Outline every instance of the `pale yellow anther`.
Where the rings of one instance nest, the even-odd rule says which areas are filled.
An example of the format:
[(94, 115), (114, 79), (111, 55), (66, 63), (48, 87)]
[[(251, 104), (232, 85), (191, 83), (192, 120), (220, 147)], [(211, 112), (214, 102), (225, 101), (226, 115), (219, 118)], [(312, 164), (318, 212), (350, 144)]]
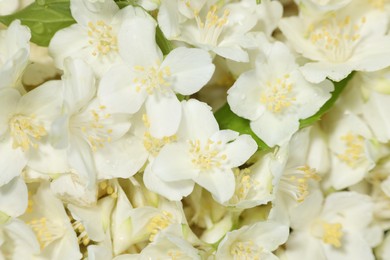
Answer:
[(240, 241), (233, 243), (231, 247), (230, 248), (230, 253), (233, 257), (233, 259), (242, 260), (260, 260), (261, 252), (262, 254), (263, 249), (255, 244), (252, 240), (248, 240), (250, 241)]
[(34, 115), (27, 116), (23, 115), (14, 115), (9, 121), (10, 133), (13, 139), (13, 148), (15, 149), (20, 147), (23, 151), (29, 151), (30, 147), (37, 148), (38, 144), (37, 142), (43, 137), (47, 135), (47, 132), (43, 125), (39, 123), (36, 119)]
[(136, 84), (135, 87), (136, 91), (139, 92), (143, 89), (150, 95), (158, 91), (163, 93), (167, 91), (171, 85), (168, 79), (171, 75), (171, 71), (169, 65), (159, 69), (160, 62), (157, 62), (157, 66), (153, 66), (148, 68), (141, 66), (134, 66), (134, 70), (137, 72), (137, 76), (132, 80)]
[(170, 212), (164, 211), (162, 213), (157, 215), (153, 217), (147, 226), (147, 230), (151, 233), (149, 239), (151, 241), (153, 241), (156, 235), (162, 230), (166, 228), (173, 223), (173, 216)]
[(339, 248), (343, 245), (342, 244), (341, 240), (343, 236), (342, 225), (339, 223), (331, 223), (323, 222), (322, 225), (323, 230), (323, 234), (322, 239), (324, 243), (332, 245), (334, 247)]
[(94, 49), (91, 54), (95, 56), (100, 55), (106, 55), (111, 52), (115, 52), (118, 50), (117, 43), (117, 38), (112, 29), (114, 29), (103, 21), (97, 21), (96, 23), (90, 22), (88, 24), (88, 36), (90, 37), (89, 44), (93, 46)]
[(293, 89), (292, 85), (289, 81), (289, 75), (287, 74), (279, 78), (278, 78), (272, 82), (268, 81), (263, 92), (260, 97), (260, 102), (265, 105), (268, 110), (274, 113), (280, 113), (286, 108), (292, 105), (296, 99), (292, 94), (292, 89)]
[(341, 141), (345, 143), (345, 148), (344, 153), (341, 153), (337, 155), (340, 160), (344, 162), (349, 166), (351, 167), (355, 167), (361, 160), (364, 156), (364, 139), (362, 136), (351, 133), (353, 132), (349, 132), (341, 137)]
[(227, 159), (227, 155), (222, 153), (223, 146), (221, 141), (214, 142), (209, 139), (203, 144), (199, 141), (201, 140), (189, 141), (190, 148), (189, 150), (191, 158), (191, 161), (194, 167), (202, 171), (207, 171), (216, 168), (220, 168)]

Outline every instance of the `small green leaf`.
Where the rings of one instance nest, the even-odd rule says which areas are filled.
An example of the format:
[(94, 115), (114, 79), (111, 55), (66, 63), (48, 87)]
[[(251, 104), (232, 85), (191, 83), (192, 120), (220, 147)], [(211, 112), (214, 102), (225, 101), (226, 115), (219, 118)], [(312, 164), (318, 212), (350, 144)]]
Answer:
[(69, 26), (75, 22), (70, 11), (70, 4), (69, 0), (38, 0), (20, 11), (11, 15), (4, 16), (0, 16), (0, 22), (8, 25), (16, 19), (20, 20), (22, 24), (27, 26), (30, 28), (32, 36), (31, 41), (41, 46), (48, 46), (51, 39), (55, 33), (59, 30)]
[(321, 118), (334, 104), (353, 76), (354, 72), (350, 74), (344, 79), (338, 82), (333, 82), (334, 84), (334, 90), (331, 94), (331, 98), (323, 105), (317, 113), (312, 116), (305, 119), (300, 120), (300, 128), (303, 128), (311, 125), (317, 121), (321, 119)]
[(136, 0), (115, 0), (115, 1), (119, 8), (123, 8), (129, 5), (137, 6), (138, 5)]
[[(246, 119), (240, 117), (233, 113), (230, 108), (227, 102), (222, 108), (221, 108), (214, 114), (221, 129), (230, 129), (238, 132), (242, 134), (250, 134), (254, 139), (257, 143), (260, 151), (269, 151), (271, 148), (268, 146), (259, 138), (254, 134), (250, 127), (250, 121)], [(300, 128), (304, 128), (313, 124), (321, 118), (334, 104), (346, 86), (349, 81), (353, 76), (354, 73), (351, 73), (348, 77), (343, 80), (339, 82), (334, 82), (335, 88), (330, 99), (324, 104), (316, 114), (306, 119), (300, 120)]]
[(241, 134), (247, 134), (251, 135), (258, 145), (259, 149), (259, 150), (266, 151), (272, 149), (268, 146), (259, 138), (256, 135), (251, 129), (249, 124), (250, 124), (249, 120), (240, 117), (235, 114), (231, 111), (229, 106), (227, 102), (222, 108), (221, 108), (214, 114), (220, 127), (220, 129), (230, 129), (238, 132)]
[(173, 50), (173, 47), (171, 43), (164, 35), (159, 26), (157, 26), (156, 31), (156, 41), (163, 54), (165, 55), (169, 54), (169, 52)]

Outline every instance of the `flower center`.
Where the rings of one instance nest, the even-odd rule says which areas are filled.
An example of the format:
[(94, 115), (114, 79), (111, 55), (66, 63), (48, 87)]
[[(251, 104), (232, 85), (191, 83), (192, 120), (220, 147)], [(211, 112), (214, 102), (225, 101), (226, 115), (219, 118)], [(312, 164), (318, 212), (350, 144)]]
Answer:
[(260, 97), (260, 102), (265, 105), (268, 110), (274, 113), (280, 113), (286, 108), (290, 107), (296, 99), (295, 97), (292, 97), (292, 85), (289, 81), (289, 74), (286, 74), (282, 77), (278, 78), (272, 82), (268, 81), (266, 84), (266, 88)]
[(341, 241), (340, 241), (343, 235), (342, 229), (342, 225), (339, 223), (330, 223), (324, 222), (322, 225), (323, 230), (323, 234), (322, 238), (324, 243), (329, 244), (337, 248), (340, 248), (341, 246)]
[(236, 169), (235, 168), (234, 173), (236, 180), (236, 186), (235, 193), (230, 201), (233, 203), (237, 203), (240, 201), (247, 199), (250, 194), (258, 187), (260, 183), (258, 181), (251, 178), (251, 170), (248, 168), (247, 168), (240, 170), (241, 169)]
[(93, 56), (102, 55), (106, 55), (110, 53), (118, 50), (117, 42), (117, 38), (112, 31), (112, 27), (108, 25), (103, 21), (97, 21), (96, 23), (90, 22), (88, 24), (88, 35), (90, 39), (89, 44), (95, 47), (92, 53)]
[(34, 219), (31, 221), (27, 223), (33, 230), (35, 233), (42, 249), (44, 248), (52, 242), (63, 237), (64, 233), (64, 229), (60, 226), (53, 223), (51, 221), (44, 217), (43, 217), (39, 219)]
[(189, 141), (190, 147), (190, 153), (191, 161), (195, 167), (201, 171), (206, 171), (210, 170), (214, 168), (220, 168), (224, 162), (226, 162), (227, 158), (226, 154), (221, 153), (223, 146), (221, 141), (215, 142), (209, 139), (208, 139), (205, 145), (202, 145), (200, 140)]
[(356, 45), (358, 41), (361, 37), (360, 32), (362, 25), (366, 22), (366, 18), (362, 17), (359, 22), (353, 23), (352, 24), (350, 16), (346, 16), (346, 17), (342, 19), (338, 19), (334, 17), (328, 20), (322, 21), (317, 25), (313, 25), (309, 26), (308, 33), (308, 37), (310, 41), (318, 47), (318, 48), (326, 58), (334, 62), (342, 62), (350, 58)]
[(98, 149), (104, 147), (105, 142), (111, 142), (111, 136), (113, 129), (109, 128), (104, 124), (104, 120), (111, 118), (111, 114), (105, 112), (106, 108), (105, 106), (99, 106), (98, 110), (92, 109), (88, 111), (87, 119), (83, 114), (73, 119), (75, 121), (71, 124), (79, 131), (81, 130), (81, 134), (91, 147), (93, 151), (97, 151)]
[(151, 234), (149, 238), (150, 241), (153, 241), (158, 232), (166, 228), (173, 223), (173, 216), (170, 212), (164, 211), (160, 214), (157, 214), (159, 215), (153, 217), (147, 227), (148, 230)]
[(217, 13), (218, 9), (217, 5), (212, 5), (207, 14), (204, 21), (200, 18), (198, 10), (193, 10), (198, 28), (200, 32), (200, 42), (216, 46), (219, 37), (223, 30), (225, 24), (227, 24), (229, 15), (230, 15), (230, 11), (226, 9), (220, 18)]
[(297, 202), (301, 202), (305, 200), (305, 199), (309, 194), (309, 181), (311, 180), (318, 181), (322, 178), (316, 173), (315, 169), (311, 168), (307, 165), (295, 168), (291, 171), (285, 173), (281, 178), (280, 185), (280, 189), (296, 200)]
[(133, 81), (136, 85), (136, 91), (139, 92), (143, 87), (150, 96), (156, 91), (162, 92), (162, 93), (166, 92), (171, 83), (167, 80), (171, 75), (170, 67), (168, 66), (161, 68), (159, 66), (146, 68), (142, 66), (135, 66), (134, 69), (138, 75)]
[(260, 260), (260, 256), (263, 249), (254, 244), (255, 243), (251, 240), (248, 241), (242, 242), (243, 241), (236, 242), (232, 245), (230, 249), (230, 253), (233, 257), (236, 260), (250, 260), (248, 259), (255, 260)]
[(184, 252), (177, 250), (169, 250), (167, 254), (170, 258), (171, 260), (175, 260), (184, 259), (182, 258), (186, 259), (185, 254), (182, 253)]
[(345, 148), (346, 146), (344, 153), (340, 154), (337, 155), (340, 160), (344, 162), (349, 166), (354, 168), (363, 157), (364, 155), (364, 139), (362, 136), (354, 134), (350, 132), (349, 133), (341, 137), (341, 139), (345, 144)]
[(35, 140), (40, 140), (42, 137), (47, 135), (46, 129), (41, 125), (36, 122), (34, 114), (33, 116), (16, 115), (11, 118), (9, 122), (10, 130), (11, 135), (13, 139), (13, 148), (15, 149), (21, 147), (23, 151), (28, 151), (30, 147), (38, 148), (38, 145)]

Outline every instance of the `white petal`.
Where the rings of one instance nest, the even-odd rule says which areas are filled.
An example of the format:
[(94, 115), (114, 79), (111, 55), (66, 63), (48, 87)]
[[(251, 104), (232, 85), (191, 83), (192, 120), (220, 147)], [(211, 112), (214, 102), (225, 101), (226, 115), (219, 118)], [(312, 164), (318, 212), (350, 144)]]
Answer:
[(16, 149), (12, 148), (12, 140), (9, 138), (0, 142), (0, 149), (1, 153), (0, 160), (0, 187), (10, 181), (15, 177), (20, 175), (23, 169), (27, 163), (27, 159), (24, 152), (19, 148)]
[(147, 116), (150, 123), (150, 131), (151, 135), (157, 138), (161, 138), (165, 136), (171, 136), (177, 132), (182, 114), (181, 105), (177, 98), (172, 92), (167, 95), (159, 95), (155, 94), (148, 96), (145, 104)]
[(118, 34), (118, 40), (119, 52), (124, 61), (131, 67), (136, 66), (142, 66), (149, 67), (157, 62), (160, 62), (162, 58), (162, 55), (155, 41), (155, 30), (156, 24), (154, 20), (150, 17), (139, 17), (137, 16), (124, 22)]
[(80, 58), (82, 59), (88, 56), (92, 56), (93, 48), (88, 42), (88, 37), (87, 32), (84, 28), (77, 24), (73, 24), (73, 25), (58, 31), (52, 38), (49, 45), (49, 53), (54, 59), (56, 65), (59, 69), (63, 69), (64, 65), (64, 61), (66, 57)]
[(189, 195), (192, 191), (195, 183), (192, 180), (174, 181), (171, 182), (163, 181), (151, 170), (151, 165), (149, 164), (144, 172), (143, 178), (146, 188), (163, 196), (172, 201), (179, 201), (184, 197)]
[(73, 136), (70, 145), (68, 149), (68, 160), (69, 166), (77, 172), (83, 180), (88, 186), (95, 185), (96, 175), (94, 160), (92, 155), (92, 151), (87, 143), (79, 137)]
[(0, 136), (1, 136), (6, 133), (6, 130), (7, 132), (9, 125), (8, 127), (10, 116), (14, 113), (18, 102), (21, 97), (20, 93), (15, 89), (13, 88), (2, 88), (4, 89), (0, 89)]
[(191, 179), (197, 176), (197, 172), (193, 169), (193, 165), (191, 163), (188, 149), (190, 148), (184, 143), (172, 143), (164, 146), (158, 155), (152, 163), (151, 171), (158, 176), (161, 180), (169, 182), (170, 181), (175, 181), (186, 180)]
[(3, 212), (10, 216), (15, 217), (22, 215), (25, 211), (27, 207), (28, 199), (28, 195), (27, 186), (20, 177), (15, 178), (7, 184), (0, 187), (0, 212)]
[(71, 111), (78, 111), (84, 106), (95, 96), (96, 92), (96, 86), (94, 74), (90, 66), (81, 59), (75, 59), (67, 58), (64, 62), (64, 74), (62, 78), (63, 82), (64, 98), (65, 102), (68, 104)]
[(95, 152), (95, 157), (96, 167), (98, 171), (98, 179), (124, 178), (128, 178), (132, 176), (140, 170), (147, 160), (148, 154), (145, 149), (141, 140), (133, 136), (125, 136), (125, 137), (115, 142), (111, 143), (103, 148)]
[(207, 104), (194, 99), (191, 99), (187, 101), (182, 101), (182, 106), (183, 112), (178, 135), (184, 139), (195, 140), (199, 139), (203, 140), (208, 138), (219, 130), (218, 124), (212, 112), (211, 113), (211, 108)]
[(355, 68), (353, 64), (349, 63), (344, 63), (338, 64), (322, 61), (318, 62), (310, 62), (305, 64), (300, 70), (306, 79), (310, 82), (315, 83), (319, 83), (323, 81), (328, 77), (334, 81), (339, 81), (347, 77)]
[(287, 258), (292, 260), (305, 259), (327, 260), (331, 260), (326, 257), (324, 250), (323, 245), (320, 240), (312, 236), (309, 232), (303, 231), (294, 231), (289, 238), (286, 245), (286, 254)]
[(245, 163), (256, 151), (258, 147), (256, 142), (254, 140), (250, 135), (242, 135), (238, 137), (234, 140), (234, 141), (227, 144), (225, 149), (224, 152), (227, 156), (229, 165), (232, 167), (237, 167)]
[(190, 95), (200, 90), (210, 79), (214, 72), (215, 68), (210, 57), (209, 53), (201, 49), (180, 47), (170, 52), (161, 65), (161, 69), (166, 68), (170, 68), (171, 74), (170, 80), (171, 86), (175, 91), (183, 95)]
[(220, 203), (223, 203), (229, 200), (233, 196), (235, 189), (235, 179), (232, 171), (230, 170), (222, 171), (216, 170), (211, 172), (200, 172), (198, 176), (194, 178), (194, 181), (207, 190), (213, 195), (214, 199)]
[(180, 31), (179, 26), (178, 7), (177, 2), (173, 1), (162, 1), (159, 10), (157, 18), (160, 27), (165, 36), (169, 39), (171, 39), (179, 35)]
[(131, 69), (126, 66), (116, 66), (106, 73), (101, 80), (99, 87), (98, 94), (98, 98), (102, 104), (109, 108), (113, 113), (136, 113), (141, 107), (145, 100), (147, 95), (146, 92), (141, 89), (141, 91), (136, 91), (136, 87), (133, 83), (132, 80), (135, 76)]
[(255, 120), (259, 118), (264, 111), (264, 106), (261, 105), (260, 100), (261, 93), (255, 71), (252, 71), (241, 74), (234, 84), (228, 91), (228, 95), (227, 100), (232, 111), (238, 115), (247, 119), (251, 120)]
[(45, 83), (30, 91), (21, 98), (18, 105), (17, 110), (20, 113), (24, 114), (29, 115), (33, 114), (38, 117), (42, 117), (46, 119), (53, 119), (59, 116), (60, 112), (62, 108), (62, 95), (60, 89), (60, 81), (49, 81)]
[(250, 126), (254, 133), (261, 139), (269, 146), (272, 147), (276, 145), (281, 145), (286, 144), (290, 140), (292, 136), (299, 128), (299, 123), (298, 118), (292, 115), (280, 117), (276, 116), (269, 112), (265, 112), (259, 119), (250, 123)]
[(96, 22), (100, 20), (106, 21), (110, 21), (115, 14), (119, 11), (119, 8), (114, 1), (110, 0), (100, 1), (94, 1), (94, 2), (87, 0), (71, 0), (71, 6), (70, 6), (73, 18), (80, 24), (86, 26), (88, 25), (88, 22)]

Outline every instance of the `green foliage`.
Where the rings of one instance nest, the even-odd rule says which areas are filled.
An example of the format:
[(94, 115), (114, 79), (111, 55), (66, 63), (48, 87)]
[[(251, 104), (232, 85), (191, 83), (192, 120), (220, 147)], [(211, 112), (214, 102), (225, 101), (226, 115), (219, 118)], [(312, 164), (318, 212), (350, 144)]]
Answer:
[[(258, 145), (260, 151), (267, 151), (271, 149), (260, 139), (256, 136), (250, 128), (250, 121), (246, 119), (240, 117), (233, 113), (230, 109), (229, 105), (227, 103), (214, 114), (218, 122), (221, 129), (229, 129), (234, 130), (242, 134), (250, 134), (254, 138)], [(300, 128), (304, 128), (313, 124), (321, 118), (334, 104), (352, 77), (354, 73), (351, 73), (348, 77), (343, 80), (339, 82), (334, 82), (335, 89), (332, 93), (331, 97), (320, 109), (317, 113), (310, 117), (302, 120), (300, 120)]]
[(61, 29), (69, 26), (75, 22), (70, 12), (70, 4), (69, 0), (36, 0), (34, 3), (14, 14), (5, 16), (0, 16), (0, 21), (6, 25), (12, 23), (15, 19), (19, 19), (22, 23), (30, 28), (32, 36), (31, 41), (41, 46), (48, 46), (51, 39), (56, 32)]

